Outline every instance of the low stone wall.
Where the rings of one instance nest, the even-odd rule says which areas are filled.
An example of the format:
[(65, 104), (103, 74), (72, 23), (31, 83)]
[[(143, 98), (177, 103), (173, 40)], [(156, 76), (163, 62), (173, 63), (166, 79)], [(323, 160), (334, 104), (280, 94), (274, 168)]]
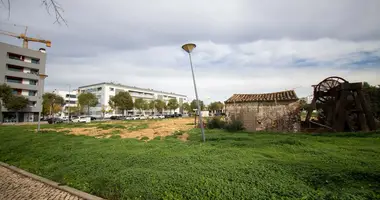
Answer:
[(227, 120), (231, 120), (236, 119), (242, 121), (247, 131), (258, 131), (262, 130), (284, 132), (296, 132), (300, 131), (300, 105), (299, 101), (294, 102), (254, 102), (246, 103), (226, 104)]

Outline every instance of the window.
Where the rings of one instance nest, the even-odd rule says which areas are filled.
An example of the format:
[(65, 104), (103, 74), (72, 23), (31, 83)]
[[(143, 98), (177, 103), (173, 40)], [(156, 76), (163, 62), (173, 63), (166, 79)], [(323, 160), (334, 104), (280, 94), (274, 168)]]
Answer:
[(21, 61), (28, 62), (36, 64), (39, 64), (40, 63), (40, 59), (36, 58), (33, 58), (17, 54), (13, 53), (8, 53), (8, 58)]
[(21, 95), (22, 94), (22, 90), (20, 89), (13, 89), (12, 92), (12, 94), (17, 95)]
[(114, 88), (110, 87), (110, 91), (114, 91)]
[(38, 74), (39, 72), (39, 70), (35, 69), (31, 69), (30, 72), (34, 74)]
[(19, 72), (23, 72), (23, 67), (21, 67), (13, 65), (8, 65), (8, 70), (11, 71)]
[(29, 80), (29, 84), (32, 85), (37, 85), (37, 80)]
[(38, 64), (40, 63), (40, 59), (32, 58), (31, 59), (31, 63)]
[(29, 107), (35, 107), (36, 105), (36, 101), (29, 101), (28, 104)]
[(102, 87), (98, 87), (97, 90), (97, 91), (101, 91), (102, 89)]
[(22, 56), (17, 54), (9, 53), (8, 52), (8, 57), (11, 59), (18, 60), (22, 61)]
[(34, 91), (30, 90), (28, 94), (28, 96), (36, 96), (37, 92), (38, 91)]
[(7, 78), (6, 76), (7, 82), (12, 83), (17, 83), (22, 84), (22, 78), (12, 77), (7, 76)]
[(69, 94), (71, 95), (67, 94), (66, 93), (66, 98), (70, 98), (68, 97), (72, 98), (76, 98), (76, 95)]

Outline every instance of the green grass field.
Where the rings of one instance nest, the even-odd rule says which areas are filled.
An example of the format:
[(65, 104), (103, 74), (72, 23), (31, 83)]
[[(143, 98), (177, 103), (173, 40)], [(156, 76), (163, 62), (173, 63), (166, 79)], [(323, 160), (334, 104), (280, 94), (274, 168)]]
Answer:
[(171, 136), (161, 140), (157, 139), (146, 142), (135, 139), (106, 138), (100, 139), (84, 136), (65, 135), (64, 133), (48, 132), (37, 134), (29, 126), (1, 126), (0, 131), (0, 160), (28, 171), (84, 191), (109, 199), (380, 199), (380, 133), (319, 135), (260, 133), (230, 133), (219, 130), (206, 131), (207, 143), (202, 143), (197, 129), (190, 131), (189, 141), (183, 142)]

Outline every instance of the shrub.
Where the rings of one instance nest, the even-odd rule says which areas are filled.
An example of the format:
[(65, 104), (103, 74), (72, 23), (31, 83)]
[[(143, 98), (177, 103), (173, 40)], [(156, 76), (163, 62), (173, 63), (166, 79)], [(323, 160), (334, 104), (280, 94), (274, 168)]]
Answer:
[(145, 140), (143, 141), (149, 140), (149, 137), (145, 136), (140, 139), (141, 140)]
[(244, 130), (244, 127), (242, 122), (238, 120), (232, 120), (231, 122), (227, 123), (224, 127), (226, 130), (231, 132)]
[(186, 132), (181, 130), (176, 130), (175, 133), (174, 131), (172, 135), (177, 136), (182, 135)]
[(222, 118), (218, 117), (214, 117), (212, 118), (207, 120), (207, 128), (212, 129), (220, 129), (224, 128), (226, 123), (224, 123), (226, 122), (220, 119)]

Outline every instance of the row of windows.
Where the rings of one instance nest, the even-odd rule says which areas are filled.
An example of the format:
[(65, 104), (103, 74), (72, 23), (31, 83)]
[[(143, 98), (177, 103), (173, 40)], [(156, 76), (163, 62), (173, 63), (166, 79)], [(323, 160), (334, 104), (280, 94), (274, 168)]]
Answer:
[(26, 56), (13, 53), (8, 53), (8, 58), (10, 59), (17, 60), (29, 63), (39, 64), (40, 63), (40, 59), (36, 58), (34, 58)]
[(66, 94), (66, 98), (70, 98), (68, 97), (73, 98), (77, 98), (76, 95), (72, 94), (68, 95), (70, 94)]
[(90, 93), (93, 92), (97, 92), (102, 90), (102, 87), (97, 87), (99, 88), (92, 88), (84, 89), (79, 92), (83, 93), (88, 92)]
[(25, 79), (17, 77), (6, 76), (6, 82), (11, 83), (26, 84), (33, 85), (37, 85), (38, 81), (37, 80), (29, 79)]
[(37, 91), (33, 90), (27, 90), (17, 89), (13, 89), (12, 92), (14, 95), (18, 95), (31, 96), (37, 96)]
[(37, 69), (25, 68), (20, 66), (12, 65), (7, 65), (8, 70), (10, 71), (19, 72), (30, 73), (35, 74), (39, 73), (39, 70)]

